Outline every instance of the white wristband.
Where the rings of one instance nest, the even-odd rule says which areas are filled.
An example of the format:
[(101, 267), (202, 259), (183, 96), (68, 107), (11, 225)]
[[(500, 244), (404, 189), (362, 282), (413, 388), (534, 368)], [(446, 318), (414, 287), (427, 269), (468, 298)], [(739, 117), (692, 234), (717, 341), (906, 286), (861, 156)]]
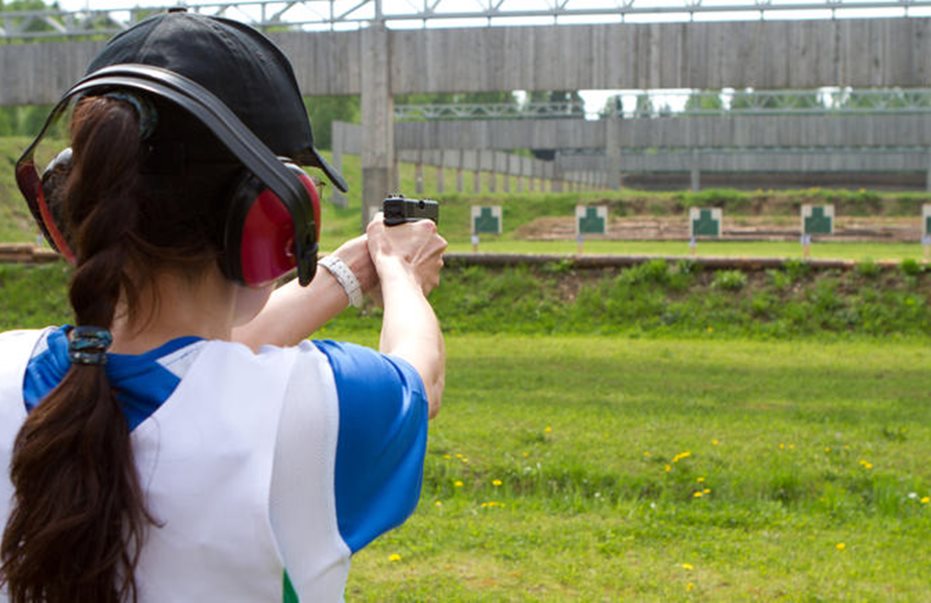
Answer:
[(318, 263), (329, 271), (337, 281), (343, 289), (348, 298), (351, 305), (355, 307), (361, 307), (363, 302), (363, 296), (361, 286), (356, 276), (345, 262), (337, 256), (330, 254), (321, 259)]

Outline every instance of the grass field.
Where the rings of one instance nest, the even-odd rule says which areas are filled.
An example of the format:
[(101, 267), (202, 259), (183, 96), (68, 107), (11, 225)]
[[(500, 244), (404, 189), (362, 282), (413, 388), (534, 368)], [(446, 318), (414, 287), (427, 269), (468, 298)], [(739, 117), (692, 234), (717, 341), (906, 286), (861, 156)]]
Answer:
[[(931, 521), (931, 385), (927, 272), (860, 268), (842, 275), (806, 273), (803, 264), (742, 280), (732, 271), (695, 275), (682, 265), (653, 262), (581, 283), (573, 301), (559, 291), (579, 276), (555, 266), (541, 272), (450, 267), (432, 300), (447, 331), (448, 373), (444, 409), (432, 425), (421, 505), (409, 521), (356, 556), (347, 592), (348, 601), (928, 601)], [(0, 267), (0, 330), (68, 321), (64, 264)], [(321, 336), (377, 344), (378, 312), (348, 312), (322, 331)]]
[[(810, 247), (812, 259), (842, 259), (860, 261), (900, 261), (904, 259), (922, 260), (925, 256), (923, 247), (917, 243), (817, 242)], [(699, 242), (696, 248), (696, 256), (705, 256), (802, 258), (802, 246), (797, 242)], [(586, 240), (583, 244), (583, 254), (645, 255), (691, 257), (691, 251), (686, 241), (628, 241)], [(578, 254), (578, 244), (574, 241), (523, 241), (503, 239), (480, 241), (479, 251), (487, 253)], [(450, 251), (467, 252), (472, 250), (471, 243), (464, 241), (457, 241), (450, 244)]]
[(833, 344), (597, 338), (462, 336), (449, 338), (449, 376), (443, 411), (432, 426), (424, 491), (420, 507), (407, 524), (379, 540), (355, 558), (346, 598), (356, 601), (926, 601), (930, 600), (931, 466), (927, 463), (931, 433), (930, 376), (931, 350), (926, 345), (870, 343)]

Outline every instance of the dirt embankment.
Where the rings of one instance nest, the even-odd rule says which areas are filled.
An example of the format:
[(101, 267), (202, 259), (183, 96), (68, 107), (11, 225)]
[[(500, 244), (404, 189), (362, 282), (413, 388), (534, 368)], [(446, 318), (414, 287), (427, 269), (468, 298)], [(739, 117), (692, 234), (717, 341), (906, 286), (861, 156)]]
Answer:
[[(920, 240), (922, 234), (920, 217), (848, 217), (838, 216), (835, 220), (835, 231), (831, 239), (843, 241), (908, 242)], [(618, 240), (688, 240), (688, 216), (651, 216), (647, 215), (615, 217), (609, 215), (608, 231), (604, 238)], [(725, 212), (723, 221), (722, 240), (749, 240), (772, 241), (797, 240), (801, 231), (800, 218), (787, 216), (736, 216), (730, 219)], [(575, 239), (575, 225), (573, 217), (540, 217), (518, 228), (515, 233), (520, 238), (531, 240)]]

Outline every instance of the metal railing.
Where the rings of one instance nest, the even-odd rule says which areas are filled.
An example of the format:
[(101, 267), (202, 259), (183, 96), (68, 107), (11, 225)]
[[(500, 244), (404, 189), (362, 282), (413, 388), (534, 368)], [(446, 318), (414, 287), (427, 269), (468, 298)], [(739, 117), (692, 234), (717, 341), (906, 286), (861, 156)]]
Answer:
[(674, 116), (729, 115), (790, 115), (924, 113), (931, 112), (931, 88), (857, 89), (823, 88), (814, 90), (722, 91), (660, 91), (640, 92), (620, 96), (621, 101), (609, 109), (614, 115), (631, 118)]
[(931, 113), (931, 88), (897, 89), (836, 89), (757, 91), (643, 91), (620, 94), (608, 107), (591, 108), (580, 102), (548, 102), (468, 103), (398, 104), (395, 108), (395, 118), (400, 121), (495, 119), (529, 119), (599, 117), (615, 116), (632, 119), (668, 117), (753, 115), (763, 116), (788, 115), (865, 114), (904, 114)]
[(102, 9), (0, 12), (0, 39), (13, 40), (107, 36), (128, 28), (150, 14), (176, 6), (184, 6), (193, 12), (234, 18), (261, 29), (332, 30), (357, 29), (378, 21), (394, 28), (469, 26), (498, 26), (589, 23), (713, 20), (750, 20), (759, 19), (893, 17), (931, 16), (931, 0), (666, 0), (604, 0), (597, 4), (587, 0), (525, 0), (516, 4), (505, 0), (474, 0), (471, 5), (455, 0), (248, 0), (238, 2), (156, 2), (150, 7), (129, 6), (121, 9)]
[(493, 119), (519, 119), (526, 118), (541, 119), (550, 118), (585, 117), (584, 103), (578, 102), (546, 102), (516, 103), (447, 103), (425, 104), (407, 104), (395, 106), (395, 118), (400, 121), (442, 120)]

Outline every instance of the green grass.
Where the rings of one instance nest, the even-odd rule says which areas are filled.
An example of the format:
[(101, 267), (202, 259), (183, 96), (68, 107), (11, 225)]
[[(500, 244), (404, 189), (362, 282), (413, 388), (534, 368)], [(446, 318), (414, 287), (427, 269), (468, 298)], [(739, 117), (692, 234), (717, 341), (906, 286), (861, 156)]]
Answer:
[[(454, 264), (443, 270), (442, 285), (430, 297), (447, 333), (475, 333), (629, 335), (650, 337), (747, 338), (769, 339), (877, 337), (926, 338), (931, 334), (931, 275), (922, 264), (913, 261), (889, 268), (863, 262), (855, 270), (814, 272), (805, 262), (788, 262), (783, 269), (752, 273), (729, 270), (705, 271), (687, 260), (672, 263), (656, 259), (627, 269), (576, 270), (567, 262), (553, 262), (532, 268), (524, 266), (500, 269)], [(39, 266), (0, 265), (0, 295), (4, 310), (0, 315), (0, 330), (69, 321), (66, 293), (68, 268), (62, 263)], [(379, 328), (380, 311), (375, 307), (347, 311), (341, 319), (341, 328), (364, 332)]]
[[(815, 242), (811, 247), (811, 257), (815, 259), (840, 259), (860, 261), (902, 260), (907, 259), (924, 260), (924, 249), (918, 242), (912, 243)], [(725, 256), (730, 257), (743, 257), (802, 258), (802, 248), (798, 242), (698, 242), (695, 255), (699, 257)], [(630, 241), (586, 240), (583, 244), (583, 254), (648, 255), (689, 258), (692, 254), (687, 241)], [(501, 238), (480, 241), (479, 251), (485, 253), (563, 254), (574, 255), (578, 253), (577, 241), (524, 241)], [(460, 240), (451, 242), (450, 250), (456, 252), (472, 251), (471, 242)]]
[(27, 146), (29, 141), (25, 138), (18, 137), (12, 138), (0, 137), (0, 242), (35, 242), (38, 231), (15, 183), (14, 170), (15, 163), (23, 149)]
[(800, 601), (927, 601), (931, 505), (920, 501), (931, 494), (931, 470), (926, 462), (931, 425), (929, 350), (926, 345), (877, 343), (760, 343), (741, 341), (650, 341), (621, 338), (457, 336), (448, 338), (448, 381), (443, 410), (432, 426), (422, 501), (411, 520), (356, 556), (346, 597), (359, 601), (604, 601), (777, 600)]
[[(619, 272), (580, 274), (559, 263), (532, 270), (521, 268), (496, 271), (472, 267), (448, 269), (432, 299), (447, 332), (448, 370), (444, 409), (431, 427), (422, 500), (412, 519), (356, 555), (346, 595), (349, 601), (749, 601), (927, 601), (928, 536), (931, 526), (931, 468), (926, 459), (931, 438), (929, 275), (916, 264), (889, 272), (866, 263), (856, 271), (815, 275), (799, 263), (765, 274), (692, 272), (687, 264), (652, 262)], [(65, 265), (0, 266), (0, 330), (68, 321)], [(378, 311), (347, 311), (319, 335), (377, 345)]]

